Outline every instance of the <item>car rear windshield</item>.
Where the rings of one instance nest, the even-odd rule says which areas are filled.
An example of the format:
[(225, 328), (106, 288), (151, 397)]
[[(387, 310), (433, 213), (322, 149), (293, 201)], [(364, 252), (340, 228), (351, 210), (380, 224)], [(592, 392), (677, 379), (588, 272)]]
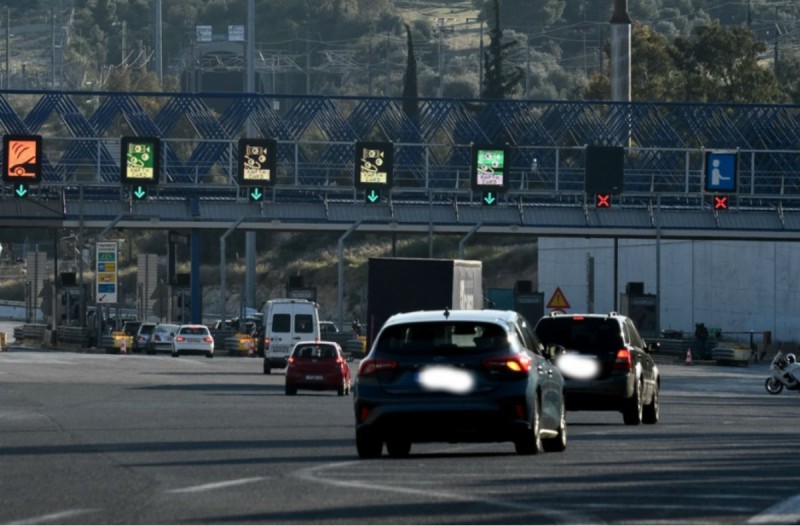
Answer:
[(336, 348), (330, 345), (310, 344), (308, 345), (301, 345), (295, 348), (293, 355), (295, 358), (304, 359), (310, 359), (333, 360), (337, 358)]
[(489, 352), (507, 348), (508, 342), (505, 330), (497, 324), (481, 322), (455, 321), (453, 322), (433, 322), (402, 324), (388, 327), (383, 331), (377, 344), (377, 352), (389, 354), (422, 354), (441, 353), (464, 354)]
[(555, 318), (543, 318), (538, 324), (535, 330), (536, 334), (544, 345), (557, 344), (562, 346), (569, 350), (578, 350), (583, 352), (594, 353), (606, 352), (610, 349), (618, 349), (624, 346), (619, 323), (615, 320), (610, 318), (588, 317), (569, 317)]
[(204, 327), (184, 327), (180, 329), (180, 334), (197, 335), (208, 335), (208, 330)]

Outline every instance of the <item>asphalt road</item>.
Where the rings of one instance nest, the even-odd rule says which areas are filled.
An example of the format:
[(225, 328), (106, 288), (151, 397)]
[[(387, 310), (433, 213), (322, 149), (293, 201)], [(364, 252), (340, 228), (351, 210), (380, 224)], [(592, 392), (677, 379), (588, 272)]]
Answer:
[(792, 392), (770, 397), (763, 388), (768, 366), (735, 367), (662, 365), (662, 422), (653, 426), (625, 426), (619, 413), (568, 412), (569, 440), (566, 452), (521, 458), (509, 444), (415, 444), (409, 458), (359, 461), (355, 449), (351, 398), (329, 393), (300, 392), (295, 398), (283, 395), (283, 374), (262, 375), (260, 359), (87, 354), (51, 352), (0, 352), (0, 524), (202, 524), (259, 523), (390, 524), (479, 523), (495, 524), (706, 523), (796, 523), (800, 518), (800, 445), (797, 434), (800, 395)]

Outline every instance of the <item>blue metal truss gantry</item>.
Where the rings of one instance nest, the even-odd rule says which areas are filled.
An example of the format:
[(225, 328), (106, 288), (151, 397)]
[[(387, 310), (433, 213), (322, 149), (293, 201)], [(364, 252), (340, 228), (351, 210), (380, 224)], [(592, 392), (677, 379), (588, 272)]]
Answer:
[[(617, 145), (629, 148), (624, 187), (640, 192), (684, 192), (697, 190), (697, 181), (687, 181), (685, 152), (719, 148), (750, 153), (743, 178), (753, 194), (800, 193), (800, 106), (791, 105), (690, 104), (641, 102), (625, 103), (576, 101), (476, 100), (428, 98), (411, 101), (400, 98), (303, 96), (219, 93), (138, 93), (122, 92), (0, 91), (0, 128), (4, 134), (35, 134), (44, 136), (43, 180), (53, 183), (66, 183), (90, 176), (94, 182), (113, 183), (119, 182), (119, 158), (113, 144), (122, 136), (153, 136), (164, 140), (163, 180), (168, 183), (195, 184), (223, 179), (232, 184), (235, 177), (234, 143), (249, 133), (278, 140), (279, 177), (292, 184), (318, 185), (347, 176), (353, 161), (353, 143), (363, 140), (397, 143), (396, 171), (402, 173), (400, 184), (438, 188), (459, 187), (469, 169), (471, 143), (507, 144), (512, 187), (538, 183), (556, 191), (578, 189), (583, 179), (579, 152), (587, 145)], [(48, 147), (49, 140), (59, 138), (59, 148)]]

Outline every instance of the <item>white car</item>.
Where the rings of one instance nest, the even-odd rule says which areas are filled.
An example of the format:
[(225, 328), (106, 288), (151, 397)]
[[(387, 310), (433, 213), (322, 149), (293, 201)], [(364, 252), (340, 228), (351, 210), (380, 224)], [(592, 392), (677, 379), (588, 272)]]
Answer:
[(210, 331), (207, 326), (198, 324), (187, 324), (179, 326), (172, 340), (172, 356), (177, 357), (184, 353), (202, 353), (209, 358), (213, 358), (214, 352), (214, 340)]

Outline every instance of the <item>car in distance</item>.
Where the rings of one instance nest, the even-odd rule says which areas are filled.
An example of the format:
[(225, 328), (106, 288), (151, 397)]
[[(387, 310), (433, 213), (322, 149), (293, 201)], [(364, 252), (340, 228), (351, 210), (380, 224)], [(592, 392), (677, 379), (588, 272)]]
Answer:
[(299, 389), (305, 389), (318, 391), (333, 390), (340, 396), (350, 393), (351, 373), (340, 346), (337, 342), (323, 341), (304, 341), (296, 344), (288, 360), (285, 375), (285, 395), (295, 395)]
[(133, 348), (134, 352), (150, 352), (148, 345), (150, 337), (151, 336), (156, 325), (154, 322), (142, 322), (139, 327), (133, 340)]
[(166, 323), (159, 323), (154, 327), (149, 339), (147, 349), (148, 354), (155, 354), (159, 352), (170, 353), (172, 352), (172, 339), (179, 326), (178, 324)]
[(485, 310), (443, 310), (396, 314), (388, 318), (379, 332), (369, 353), (360, 364), (353, 391), (357, 453), (362, 459), (381, 456), (384, 442), (390, 456), (407, 456), (413, 442), (513, 442), (518, 454), (535, 454), (545, 451), (563, 451), (568, 443), (562, 376), (547, 350), (540, 344), (527, 320), (515, 311)]
[(198, 353), (203, 354), (208, 358), (213, 358), (214, 354), (214, 339), (207, 326), (200, 324), (185, 324), (179, 326), (172, 339), (172, 348), (171, 353), (173, 357), (178, 357), (182, 354)]
[(657, 345), (648, 345), (640, 335), (632, 320), (615, 312), (605, 314), (554, 314), (540, 318), (535, 328), (536, 335), (545, 346), (558, 346), (561, 351), (556, 361), (565, 379), (565, 391), (568, 410), (620, 411), (626, 425), (656, 424), (660, 417), (659, 397), (660, 387), (660, 374), (651, 354), (657, 349)]

